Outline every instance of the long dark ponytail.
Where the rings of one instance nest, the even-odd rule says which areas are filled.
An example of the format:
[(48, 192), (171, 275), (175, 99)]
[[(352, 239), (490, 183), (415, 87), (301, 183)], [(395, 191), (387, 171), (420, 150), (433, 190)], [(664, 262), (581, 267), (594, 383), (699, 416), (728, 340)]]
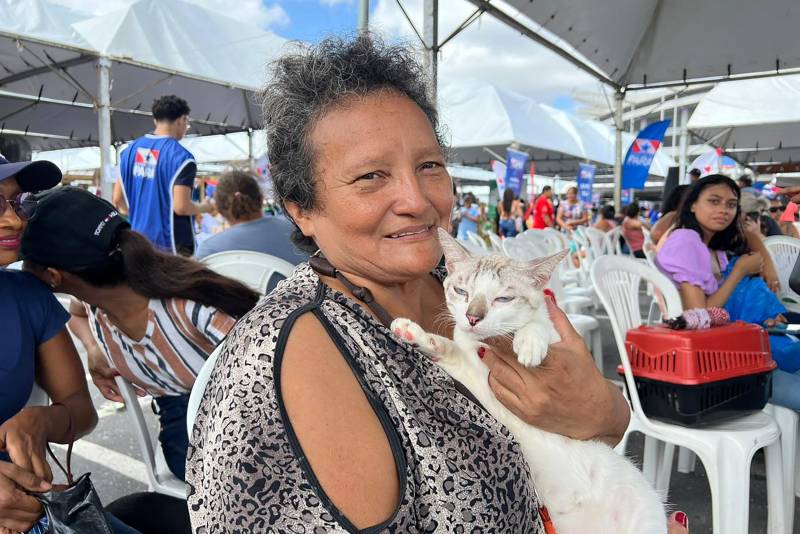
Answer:
[(194, 260), (158, 251), (143, 235), (128, 228), (121, 228), (115, 240), (115, 248), (104, 264), (71, 273), (96, 287), (111, 287), (125, 283), (138, 294), (151, 299), (183, 298), (216, 308), (237, 319), (252, 309), (259, 299), (259, 294), (238, 281), (220, 275)]

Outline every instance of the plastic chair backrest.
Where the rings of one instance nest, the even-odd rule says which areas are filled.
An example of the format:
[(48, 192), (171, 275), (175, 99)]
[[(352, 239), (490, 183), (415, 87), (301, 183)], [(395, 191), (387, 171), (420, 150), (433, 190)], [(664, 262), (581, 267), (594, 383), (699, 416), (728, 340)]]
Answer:
[(478, 234), (472, 231), (467, 231), (466, 233), (469, 241), (485, 250), (488, 250), (485, 240), (481, 238)]
[(798, 257), (800, 253), (800, 240), (798, 239), (786, 236), (770, 236), (765, 239), (764, 243), (774, 263), (779, 276), (781, 288), (781, 296), (789, 297), (800, 304), (800, 296), (790, 289), (789, 279)]
[(622, 253), (620, 239), (622, 235), (622, 230), (620, 226), (618, 226), (611, 230), (605, 235), (606, 245), (607, 254), (612, 254), (621, 255)]
[(498, 236), (492, 232), (487, 235), (489, 235), (489, 239), (491, 243), (493, 252), (502, 253), (503, 249), (502, 241), (499, 236)]
[(151, 435), (137, 396), (131, 384), (120, 376), (116, 376), (115, 380), (133, 424), (133, 430), (140, 448), (150, 484), (152, 490), (179, 498), (186, 498), (186, 485), (165, 469), (165, 473), (158, 473), (156, 457), (158, 453), (154, 439)]
[(528, 261), (548, 255), (546, 251), (539, 245), (534, 242), (518, 237), (516, 238), (508, 238), (503, 241), (504, 253), (508, 256), (516, 260), (523, 261)]
[(187, 428), (189, 436), (191, 436), (198, 409), (216, 362), (222, 350), (224, 344), (224, 340), (217, 347), (207, 358), (196, 378), (190, 394), (187, 409)]
[(585, 227), (583, 231), (588, 239), (593, 258), (597, 258), (606, 254), (605, 239), (605, 232), (593, 227)]
[(609, 317), (620, 357), (624, 370), (629, 393), (634, 409), (644, 416), (634, 382), (631, 368), (625, 346), (625, 339), (628, 331), (643, 324), (639, 299), (639, 291), (642, 281), (652, 284), (656, 290), (663, 317), (675, 317), (684, 312), (677, 289), (667, 277), (644, 262), (630, 257), (620, 256), (603, 256), (594, 262), (590, 274), (593, 285)]
[(221, 252), (208, 256), (202, 260), (210, 269), (222, 275), (242, 282), (261, 294), (265, 294), (271, 278), (276, 273), (285, 277), (289, 277), (294, 269), (294, 265), (278, 257), (258, 252), (233, 250)]

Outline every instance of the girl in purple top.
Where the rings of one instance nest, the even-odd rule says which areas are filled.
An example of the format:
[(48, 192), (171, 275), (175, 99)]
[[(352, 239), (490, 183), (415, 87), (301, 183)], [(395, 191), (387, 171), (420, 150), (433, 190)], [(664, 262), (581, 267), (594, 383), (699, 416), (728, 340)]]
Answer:
[[(675, 227), (656, 256), (656, 266), (677, 285), (684, 309), (696, 308), (725, 307), (733, 318), (772, 327), (778, 322), (785, 322), (785, 309), (760, 277), (765, 263), (760, 253), (749, 252), (741, 221), (739, 201), (741, 192), (734, 181), (724, 175), (711, 175), (700, 180), (690, 189), (679, 211)], [(800, 344), (787, 336), (770, 336), (771, 348), (779, 367), (773, 378), (773, 402), (800, 411), (800, 376), (796, 374), (800, 368)], [(733, 257), (729, 262), (728, 253)]]

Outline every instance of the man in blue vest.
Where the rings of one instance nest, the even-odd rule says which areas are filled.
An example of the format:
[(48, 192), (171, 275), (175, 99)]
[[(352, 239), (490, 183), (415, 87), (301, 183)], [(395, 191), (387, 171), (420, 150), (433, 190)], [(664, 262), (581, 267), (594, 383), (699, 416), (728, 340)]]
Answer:
[(189, 107), (186, 101), (174, 95), (168, 95), (155, 100), (152, 107), (155, 128), (153, 132), (135, 140), (122, 153), (120, 159), (120, 177), (114, 186), (113, 203), (121, 213), (128, 215), (132, 228), (148, 237), (159, 249), (178, 254), (191, 256), (195, 248), (193, 216), (213, 211), (213, 205), (208, 202), (199, 204), (192, 201), (192, 191), (197, 168), (193, 155), (179, 143), (189, 128)]

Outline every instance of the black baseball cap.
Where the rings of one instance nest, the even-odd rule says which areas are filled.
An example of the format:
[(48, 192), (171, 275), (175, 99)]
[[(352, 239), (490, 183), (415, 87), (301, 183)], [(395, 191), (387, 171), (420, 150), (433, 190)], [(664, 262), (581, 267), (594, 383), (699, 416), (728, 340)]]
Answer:
[(22, 236), (20, 255), (23, 260), (28, 260), (43, 266), (52, 267), (69, 271), (78, 271), (104, 264), (113, 251), (112, 245), (119, 228), (130, 226), (127, 220), (119, 214), (115, 207), (105, 200), (85, 190), (76, 187), (66, 186), (36, 195), (36, 203)]
[(43, 160), (12, 163), (0, 154), (0, 181), (15, 177), (19, 185), (23, 192), (33, 192), (46, 190), (56, 186), (62, 179), (62, 174), (59, 168), (52, 162)]

